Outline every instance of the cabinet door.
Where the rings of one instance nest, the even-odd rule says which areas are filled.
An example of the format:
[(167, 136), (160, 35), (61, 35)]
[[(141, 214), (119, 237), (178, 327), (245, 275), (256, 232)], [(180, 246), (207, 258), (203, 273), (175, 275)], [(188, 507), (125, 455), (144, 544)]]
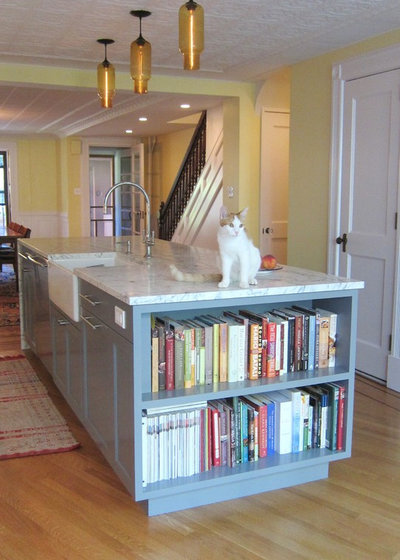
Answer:
[(51, 316), (53, 348), (54, 359), (53, 376), (56, 383), (75, 412), (79, 415), (83, 412), (83, 381), (84, 371), (81, 329), (57, 309), (51, 305)]
[(22, 286), (22, 307), (21, 311), (22, 327), (22, 333), (26, 342), (35, 353), (36, 351), (36, 342), (34, 338), (34, 303), (35, 299), (34, 286), (34, 275), (33, 264), (29, 262), (26, 258), (20, 257), (20, 275)]
[(87, 423), (93, 437), (100, 446), (109, 460), (113, 462), (125, 479), (133, 479), (133, 399), (132, 344), (119, 335), (95, 317), (89, 317), (92, 327), (85, 322), (86, 360), (86, 411)]
[(51, 305), (51, 320), (52, 328), (53, 350), (54, 361), (53, 370), (53, 377), (55, 382), (64, 395), (67, 396), (67, 377), (68, 363), (67, 350), (68, 346), (67, 331), (68, 320), (57, 310)]

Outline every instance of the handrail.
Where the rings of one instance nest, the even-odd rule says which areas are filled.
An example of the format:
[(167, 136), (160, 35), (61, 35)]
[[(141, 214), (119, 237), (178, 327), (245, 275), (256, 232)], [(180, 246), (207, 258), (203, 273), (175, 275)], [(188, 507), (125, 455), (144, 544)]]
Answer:
[(205, 164), (206, 156), (206, 111), (203, 111), (190, 143), (169, 195), (165, 203), (161, 202), (159, 217), (159, 238), (168, 240), (171, 239), (188, 202)]

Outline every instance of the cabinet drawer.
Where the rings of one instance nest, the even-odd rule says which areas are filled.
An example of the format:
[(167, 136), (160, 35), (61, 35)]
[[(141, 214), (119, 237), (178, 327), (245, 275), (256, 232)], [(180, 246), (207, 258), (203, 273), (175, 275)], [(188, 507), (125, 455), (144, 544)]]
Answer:
[[(81, 314), (85, 317), (94, 317), (99, 319), (116, 332), (131, 342), (133, 337), (132, 318), (132, 308), (124, 303), (87, 282), (80, 280), (80, 298)], [(95, 321), (90, 321), (91, 324), (95, 325)]]

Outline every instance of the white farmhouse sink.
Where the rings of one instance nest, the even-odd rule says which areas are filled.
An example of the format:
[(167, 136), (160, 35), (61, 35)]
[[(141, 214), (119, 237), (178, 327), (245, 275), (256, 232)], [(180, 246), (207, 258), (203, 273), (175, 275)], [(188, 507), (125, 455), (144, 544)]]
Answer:
[(126, 261), (120, 253), (111, 252), (109, 253), (97, 253), (75, 254), (72, 256), (62, 256), (54, 258), (48, 261), (48, 276), (49, 294), (50, 300), (72, 319), (79, 322), (79, 302), (78, 279), (73, 269), (100, 266), (115, 266), (118, 264), (126, 264)]

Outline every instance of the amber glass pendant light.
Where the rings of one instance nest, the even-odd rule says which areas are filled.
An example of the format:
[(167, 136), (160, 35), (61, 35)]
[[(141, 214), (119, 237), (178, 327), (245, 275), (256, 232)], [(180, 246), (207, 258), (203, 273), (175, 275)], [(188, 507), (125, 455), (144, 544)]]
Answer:
[(151, 12), (144, 10), (134, 10), (129, 13), (140, 19), (140, 30), (139, 37), (131, 43), (130, 58), (131, 77), (134, 82), (134, 92), (140, 94), (144, 94), (148, 92), (148, 81), (151, 76), (151, 44), (142, 37), (142, 33), (141, 26), (142, 18), (150, 16)]
[(114, 40), (110, 39), (99, 39), (96, 41), (104, 45), (105, 55), (104, 61), (97, 66), (97, 79), (98, 95), (101, 101), (101, 106), (104, 108), (112, 108), (112, 100), (115, 94), (115, 71), (114, 67), (107, 59), (107, 45), (114, 43)]
[(204, 11), (202, 7), (193, 0), (189, 0), (179, 9), (179, 48), (184, 58), (184, 70), (198, 70), (200, 67), (200, 54), (204, 48)]

